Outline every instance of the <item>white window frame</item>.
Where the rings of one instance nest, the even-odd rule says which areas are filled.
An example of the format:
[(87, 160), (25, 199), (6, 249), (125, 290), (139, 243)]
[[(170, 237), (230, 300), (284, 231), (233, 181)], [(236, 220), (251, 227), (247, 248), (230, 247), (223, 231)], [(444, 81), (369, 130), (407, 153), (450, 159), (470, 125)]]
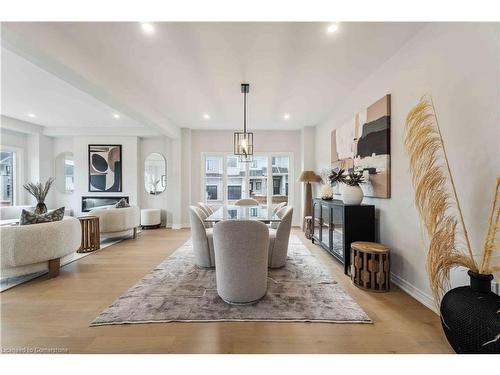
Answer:
[(21, 205), (24, 201), (23, 197), (23, 193), (24, 169), (24, 149), (17, 147), (8, 146), (4, 145), (0, 145), (0, 149), (4, 151), (14, 153), (13, 164), (13, 180), (14, 184), (13, 193), (13, 206)]
[[(294, 172), (294, 156), (293, 152), (260, 152), (258, 153), (254, 153), (254, 156), (262, 156), (267, 157), (267, 198), (268, 204), (272, 204), (273, 189), (272, 178), (272, 157), (289, 157), (288, 178), (288, 199), (289, 205), (293, 205), (295, 199), (294, 194), (294, 185), (293, 181), (295, 181)], [(234, 154), (226, 152), (201, 152), (201, 196), (203, 202), (210, 203), (210, 201), (206, 202), (206, 157), (222, 157), (223, 167), (222, 174), (223, 172), (223, 184), (222, 188), (224, 192), (223, 204), (226, 205), (228, 204), (227, 184), (228, 180), (227, 173), (227, 156), (234, 156)], [(251, 163), (247, 163), (245, 171), (245, 177), (244, 181), (245, 185), (245, 194), (241, 198), (247, 198), (250, 190), (249, 181), (249, 172)]]

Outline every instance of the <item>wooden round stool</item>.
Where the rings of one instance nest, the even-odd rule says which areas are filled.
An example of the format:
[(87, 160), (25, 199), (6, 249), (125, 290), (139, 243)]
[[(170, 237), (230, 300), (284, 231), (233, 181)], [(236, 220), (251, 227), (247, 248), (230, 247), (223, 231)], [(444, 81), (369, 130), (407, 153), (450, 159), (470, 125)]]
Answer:
[(77, 253), (85, 253), (94, 251), (100, 249), (100, 236), (99, 217), (93, 216), (84, 216), (78, 218), (81, 224), (82, 232), (81, 246), (77, 251)]
[(367, 290), (378, 292), (386, 292), (390, 290), (390, 251), (389, 247), (378, 243), (370, 242), (360, 242), (351, 242), (351, 257), (352, 261), (351, 272), (351, 279), (354, 285)]

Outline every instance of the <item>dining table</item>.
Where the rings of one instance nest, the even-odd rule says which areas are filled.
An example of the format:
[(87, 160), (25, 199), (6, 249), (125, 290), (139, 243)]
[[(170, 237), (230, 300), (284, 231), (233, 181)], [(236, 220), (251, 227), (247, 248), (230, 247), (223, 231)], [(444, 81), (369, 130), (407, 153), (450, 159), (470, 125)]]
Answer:
[(247, 206), (227, 205), (223, 205), (206, 218), (204, 220), (205, 222), (216, 223), (225, 220), (251, 220), (260, 221), (264, 223), (277, 223), (281, 222), (281, 218), (276, 214), (270, 206), (259, 205)]

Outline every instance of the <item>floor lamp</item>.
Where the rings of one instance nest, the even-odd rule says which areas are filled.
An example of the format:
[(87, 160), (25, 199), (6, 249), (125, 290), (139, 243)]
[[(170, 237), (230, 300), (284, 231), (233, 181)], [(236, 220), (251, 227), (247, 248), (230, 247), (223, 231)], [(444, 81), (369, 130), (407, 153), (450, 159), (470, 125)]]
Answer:
[(305, 182), (305, 187), (304, 208), (303, 215), (304, 215), (302, 224), (304, 228), (305, 216), (312, 216), (312, 193), (311, 182), (321, 182), (321, 177), (317, 175), (314, 171), (303, 171), (299, 177), (298, 182)]

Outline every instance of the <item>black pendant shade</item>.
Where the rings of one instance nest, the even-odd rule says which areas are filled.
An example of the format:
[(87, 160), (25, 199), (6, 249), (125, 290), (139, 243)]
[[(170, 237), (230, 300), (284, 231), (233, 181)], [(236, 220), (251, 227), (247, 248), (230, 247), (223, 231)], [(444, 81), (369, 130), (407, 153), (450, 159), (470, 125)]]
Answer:
[(249, 89), (250, 85), (247, 83), (241, 83), (241, 91), (244, 96), (244, 102), (243, 125), (243, 132), (234, 132), (234, 155), (240, 156), (239, 157), (240, 162), (251, 162), (253, 154), (253, 132), (247, 132), (247, 94), (249, 93)]

